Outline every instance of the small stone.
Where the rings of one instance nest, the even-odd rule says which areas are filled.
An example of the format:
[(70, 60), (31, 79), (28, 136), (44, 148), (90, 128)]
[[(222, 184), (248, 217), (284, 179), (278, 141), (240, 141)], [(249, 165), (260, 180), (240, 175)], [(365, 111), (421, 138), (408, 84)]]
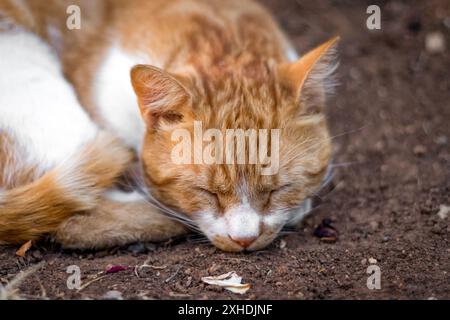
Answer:
[(286, 241), (282, 239), (281, 239), (279, 247), (281, 248), (279, 249), (284, 249), (286, 246)]
[(442, 204), (441, 203), (440, 208), (437, 214), (439, 217), (439, 218), (443, 219), (443, 220), (447, 218), (449, 213), (450, 213), (450, 206), (444, 205)]
[(367, 263), (367, 259), (365, 258), (364, 257), (361, 261), (361, 264), (364, 265)]
[(389, 236), (385, 236), (382, 238), (382, 242), (387, 242), (391, 239), (390, 238)]
[(372, 230), (374, 231), (378, 229), (379, 225), (380, 224), (376, 221), (370, 221), (369, 224)]
[(442, 136), (438, 136), (435, 141), (438, 145), (444, 145), (448, 143), (448, 138), (444, 135), (440, 135)]
[(432, 227), (431, 232), (438, 235), (439, 235), (443, 232), (442, 231), (441, 227), (437, 224), (436, 224)]
[(327, 218), (323, 219), (320, 225), (318, 225), (314, 231), (314, 235), (319, 238), (323, 242), (329, 243), (333, 243), (337, 241), (338, 237), (338, 233), (336, 229), (331, 225), (332, 223), (331, 219)]
[(191, 283), (192, 285), (192, 279), (193, 279), (190, 275), (187, 279), (185, 286), (186, 288), (190, 287)]
[(38, 260), (42, 260), (42, 256), (43, 257), (41, 252), (38, 250), (34, 250), (32, 253), (33, 258), (37, 259)]
[(427, 34), (425, 40), (425, 44), (426, 50), (430, 53), (441, 53), (445, 51), (446, 46), (445, 39), (442, 33), (440, 32), (432, 32)]
[(368, 259), (368, 262), (371, 264), (376, 264), (377, 262), (377, 260), (375, 258), (371, 257)]
[(103, 294), (103, 299), (108, 300), (123, 300), (122, 293), (119, 291), (115, 290), (111, 290), (111, 291), (106, 292), (104, 296)]
[(444, 18), (443, 22), (444, 26), (445, 26), (450, 29), (450, 16), (449, 16), (445, 18)]
[(222, 267), (220, 266), (222, 265), (213, 263), (211, 267), (209, 267), (207, 271), (208, 271), (209, 274), (212, 274), (219, 270)]
[(414, 154), (418, 156), (422, 156), (426, 154), (427, 150), (427, 148), (425, 146), (421, 145), (416, 145), (413, 150)]

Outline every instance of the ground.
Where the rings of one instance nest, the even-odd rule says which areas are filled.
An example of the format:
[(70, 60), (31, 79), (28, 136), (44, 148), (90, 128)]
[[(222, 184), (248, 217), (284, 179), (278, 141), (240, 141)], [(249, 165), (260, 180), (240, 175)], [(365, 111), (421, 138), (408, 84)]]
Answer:
[[(297, 1), (263, 0), (264, 4), (272, 11), (299, 51), (303, 52), (338, 33), (343, 37), (340, 46), (339, 86), (327, 110), (329, 123), (334, 139), (335, 174), (332, 185), (315, 200), (317, 208), (296, 232), (283, 236), (263, 251), (239, 254), (224, 253), (207, 243), (199, 242), (194, 238), (182, 239), (163, 244), (142, 244), (100, 252), (69, 252), (44, 243), (30, 249), (24, 258), (15, 256), (16, 247), (0, 247), (0, 282), (5, 285), (20, 272), (40, 261), (45, 261), (40, 269), (22, 281), (17, 292), (26, 298), (54, 298), (67, 299), (102, 298), (108, 291), (117, 290), (124, 298), (189, 299), (408, 299), (450, 299), (450, 270), (449, 219), (444, 213), (445, 206), (450, 206), (450, 2), (446, 0), (414, 1), (358, 1), (333, 0)], [(253, 286), (244, 296), (201, 283), (201, 276), (221, 274), (234, 270)], [(326, 243), (312, 234), (323, 218), (329, 218), (340, 234), (337, 243)], [(374, 3), (381, 7), (381, 30), (367, 30), (367, 6)], [(83, 289), (68, 290), (66, 268), (71, 265), (80, 266)], [(371, 263), (380, 268), (381, 289), (369, 290), (367, 286), (367, 268)], [(147, 259), (152, 268), (142, 268), (138, 278), (132, 268), (115, 273), (103, 274), (108, 265), (141, 266)], [(448, 48), (432, 42), (435, 31), (443, 37)]]

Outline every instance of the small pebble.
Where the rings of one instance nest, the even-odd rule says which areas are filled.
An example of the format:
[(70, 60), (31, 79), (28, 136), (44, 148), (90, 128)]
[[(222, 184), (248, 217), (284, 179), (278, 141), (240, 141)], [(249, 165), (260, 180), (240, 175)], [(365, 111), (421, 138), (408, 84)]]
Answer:
[(414, 154), (418, 156), (422, 156), (426, 154), (427, 150), (427, 148), (425, 146), (421, 145), (416, 145), (413, 150)]
[(439, 218), (443, 219), (443, 220), (447, 218), (449, 213), (450, 213), (450, 206), (444, 205), (442, 204), (441, 203), (440, 208), (437, 214), (439, 217)]
[(425, 44), (426, 50), (430, 53), (440, 53), (444, 52), (446, 48), (445, 39), (442, 33), (440, 32), (432, 32), (427, 34), (425, 40)]
[(444, 135), (440, 135), (442, 136), (439, 136), (435, 139), (437, 140), (435, 140), (438, 145), (443, 145), (447, 144), (448, 140), (448, 138)]
[(115, 290), (111, 290), (111, 291), (106, 292), (104, 296), (103, 295), (103, 299), (108, 300), (123, 300), (122, 293), (119, 291)]
[(211, 267), (208, 268), (208, 273), (211, 274), (215, 273), (217, 271), (222, 267), (220, 266), (222, 265), (218, 264), (213, 263)]
[(42, 256), (43, 257), (41, 252), (38, 250), (36, 250), (32, 252), (33, 259), (34, 258), (38, 260), (42, 260)]
[(437, 224), (436, 224), (431, 228), (431, 232), (438, 235), (442, 234), (442, 228)]
[(370, 221), (369, 224), (372, 230), (374, 230), (374, 231), (378, 229), (379, 225), (380, 224), (376, 221)]
[(377, 262), (377, 260), (375, 258), (371, 257), (368, 259), (368, 262), (371, 264), (376, 264)]
[(193, 278), (189, 276), (187, 279), (185, 286), (185, 287), (189, 288), (192, 283), (192, 280)]
[(333, 243), (337, 241), (338, 237), (338, 233), (336, 229), (331, 225), (332, 221), (328, 217), (321, 222), (321, 224), (314, 230), (314, 234), (317, 238), (318, 236), (322, 242), (331, 243)]
[(450, 16), (448, 17), (447, 17), (443, 20), (443, 24), (448, 28), (450, 29)]

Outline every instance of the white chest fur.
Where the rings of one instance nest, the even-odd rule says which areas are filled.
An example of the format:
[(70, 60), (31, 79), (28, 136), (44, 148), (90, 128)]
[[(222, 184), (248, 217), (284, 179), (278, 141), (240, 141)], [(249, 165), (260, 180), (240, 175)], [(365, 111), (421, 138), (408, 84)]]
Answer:
[(99, 110), (99, 114), (106, 124), (107, 128), (119, 136), (128, 145), (136, 150), (140, 149), (144, 134), (145, 126), (140, 116), (136, 97), (131, 86), (130, 75), (130, 71), (133, 66), (137, 64), (146, 62), (146, 58), (130, 55), (123, 51), (117, 44), (111, 47), (97, 73), (94, 83), (94, 100)]

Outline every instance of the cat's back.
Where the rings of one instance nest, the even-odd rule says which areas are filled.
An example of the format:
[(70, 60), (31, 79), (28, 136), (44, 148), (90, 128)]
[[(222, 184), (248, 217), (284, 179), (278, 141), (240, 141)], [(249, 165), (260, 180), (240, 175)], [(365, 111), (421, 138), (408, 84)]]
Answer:
[(118, 0), (110, 0), (109, 4), (113, 12), (113, 19), (118, 36), (123, 45), (132, 49), (138, 46), (147, 51), (149, 46), (155, 51), (159, 51), (166, 56), (178, 46), (179, 51), (195, 51), (200, 52), (204, 50), (213, 55), (240, 49), (251, 50), (255, 48), (262, 57), (266, 52), (270, 55), (278, 54), (278, 49), (285, 50), (288, 46), (287, 41), (277, 24), (268, 11), (254, 0), (155, 0), (151, 1), (141, 0), (124, 1)]

